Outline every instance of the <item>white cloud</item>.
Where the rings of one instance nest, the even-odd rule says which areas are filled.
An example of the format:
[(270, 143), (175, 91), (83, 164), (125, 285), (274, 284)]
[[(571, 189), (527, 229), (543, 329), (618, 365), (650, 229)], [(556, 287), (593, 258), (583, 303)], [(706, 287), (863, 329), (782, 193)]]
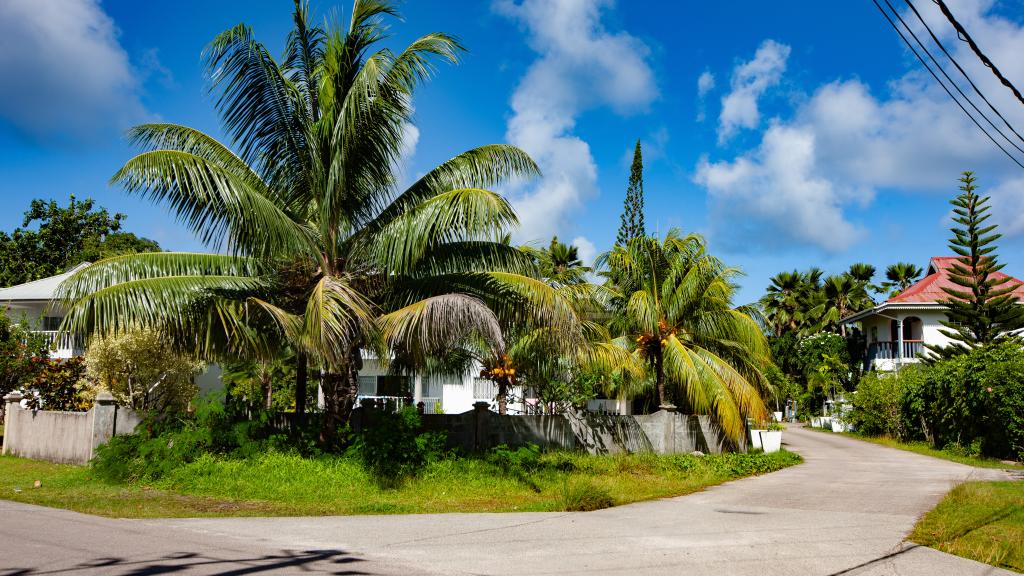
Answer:
[[(926, 72), (915, 66), (879, 91), (856, 79), (834, 81), (817, 87), (787, 117), (773, 120), (756, 147), (723, 161), (700, 160), (694, 179), (707, 188), (713, 209), (712, 230), (718, 240), (746, 247), (767, 239), (816, 246), (828, 251), (841, 251), (862, 237), (858, 223), (849, 215), (849, 208), (870, 206), (876, 195), (900, 192), (928, 193), (951, 198), (957, 191), (957, 178), (963, 170), (973, 170), (979, 179), (981, 193), (993, 195), (993, 219), (1005, 234), (1024, 234), (1024, 182), (1020, 168), (1007, 159), (964, 115)], [(986, 51), (1009, 78), (1024, 78), (1024, 61), (1016, 56), (1024, 51), (1024, 26), (990, 14), (991, 1), (951, 2), (953, 12), (973, 34), (986, 39)], [(983, 91), (1019, 131), (1024, 128), (1024, 109), (974, 56), (933, 5), (921, 9), (934, 30)]]
[(715, 80), (714, 76), (711, 72), (706, 70), (698, 78), (697, 84), (698, 88), (698, 98), (704, 98), (715, 86)]
[(20, 131), (34, 138), (83, 141), (118, 130), (147, 116), (146, 110), (139, 99), (139, 84), (126, 53), (118, 42), (115, 24), (95, 0), (64, 0), (60, 2), (40, 2), (36, 0), (4, 0), (0, 5), (0, 74), (5, 80), (5, 89), (0, 90), (0, 115)]
[(529, 45), (538, 55), (518, 84), (511, 103), (513, 114), (508, 123), (507, 136), (509, 142), (522, 148), (538, 162), (545, 176), (535, 186), (514, 192), (511, 199), (523, 224), (517, 236), (527, 240), (548, 237), (561, 230), (571, 229), (568, 217), (581, 207), (584, 200), (597, 193), (597, 168), (588, 144), (573, 133), (577, 116), (583, 111), (597, 107), (609, 107), (621, 114), (643, 110), (657, 95), (653, 74), (645, 60), (648, 50), (641, 42), (624, 32), (612, 33), (605, 30), (601, 22), (601, 11), (611, 3), (605, 0), (582, 0), (559, 2), (527, 0), (518, 3), (506, 0), (495, 3), (495, 10), (519, 23), (527, 32)]
[(705, 100), (707, 95), (715, 86), (715, 77), (709, 70), (705, 70), (698, 78), (697, 83), (698, 94), (697, 103), (698, 111), (696, 121), (703, 122), (706, 116), (705, 108), (706, 104)]
[(786, 64), (790, 51), (790, 47), (771, 40), (765, 40), (757, 50), (753, 59), (739, 65), (734, 69), (731, 79), (731, 92), (723, 97), (718, 133), (719, 143), (724, 143), (741, 128), (755, 129), (760, 121), (758, 99), (769, 88), (777, 84), (786, 68)]
[(816, 170), (815, 138), (812, 131), (776, 124), (769, 128), (757, 150), (732, 162), (710, 163), (703, 159), (697, 167), (696, 181), (707, 188), (717, 211), (715, 236), (724, 239), (726, 244), (736, 244), (732, 240), (744, 241), (741, 237), (728, 237), (727, 227), (737, 226), (750, 215), (770, 225), (775, 233), (766, 239), (765, 246), (787, 240), (812, 243), (830, 251), (842, 250), (861, 236), (862, 232), (844, 219), (841, 208), (844, 194), (833, 183), (819, 175)]
[(578, 236), (572, 240), (571, 244), (576, 247), (580, 259), (585, 266), (593, 266), (595, 260), (597, 256), (597, 251), (595, 245), (588, 239), (582, 236)]

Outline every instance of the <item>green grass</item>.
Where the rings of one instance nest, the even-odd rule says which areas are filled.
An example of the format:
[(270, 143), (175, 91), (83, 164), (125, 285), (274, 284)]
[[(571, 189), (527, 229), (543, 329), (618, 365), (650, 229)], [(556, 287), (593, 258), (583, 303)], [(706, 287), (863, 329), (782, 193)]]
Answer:
[(1024, 481), (1006, 482), (970, 482), (959, 485), (946, 495), (936, 508), (927, 514), (918, 522), (910, 536), (912, 541), (949, 553), (1019, 572), (1024, 572)]
[(999, 469), (1024, 469), (1024, 463), (1010, 463), (998, 459), (975, 456), (970, 456), (945, 450), (937, 449), (923, 441), (906, 442), (887, 437), (877, 437), (845, 432), (835, 433), (825, 429), (813, 428), (808, 425), (805, 429), (831, 434), (838, 434), (868, 442), (955, 462), (977, 467)]
[[(60, 465), (11, 457), (0, 457), (0, 497), (21, 502), (62, 508), (110, 517), (140, 518), (147, 517), (328, 515), (408, 513), (585, 510), (691, 493), (732, 479), (774, 471), (801, 462), (794, 453), (656, 456), (651, 454), (602, 456), (556, 453), (542, 455), (539, 468), (526, 472), (510, 472), (479, 458), (447, 459), (429, 464), (420, 474), (392, 488), (381, 487), (355, 460), (343, 458), (306, 459), (295, 455), (270, 452), (243, 461), (204, 456), (150, 484), (112, 485), (93, 477), (89, 467)], [(32, 487), (37, 479), (42, 486)]]

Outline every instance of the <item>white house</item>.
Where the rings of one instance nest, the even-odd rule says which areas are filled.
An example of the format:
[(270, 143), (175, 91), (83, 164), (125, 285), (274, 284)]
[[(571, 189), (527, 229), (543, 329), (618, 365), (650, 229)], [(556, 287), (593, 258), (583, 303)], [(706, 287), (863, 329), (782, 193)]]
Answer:
[[(904, 364), (921, 361), (919, 356), (925, 349), (925, 345), (948, 345), (949, 339), (939, 331), (944, 328), (940, 323), (946, 320), (946, 306), (941, 303), (949, 297), (943, 288), (962, 289), (949, 279), (950, 268), (956, 261), (956, 256), (932, 257), (927, 268), (926, 276), (899, 294), (873, 307), (847, 317), (843, 321), (849, 324), (860, 322), (867, 340), (867, 361), (869, 369), (885, 371), (893, 370)], [(1008, 283), (1002, 286), (1018, 286), (1013, 293), (1019, 300), (1024, 300), (1024, 282), (997, 271), (993, 276), (997, 278), (1009, 278)]]
[(54, 304), (56, 291), (61, 282), (90, 263), (86, 262), (78, 265), (64, 273), (41, 279), (5, 288), (0, 288), (0, 306), (7, 308), (12, 321), (26, 321), (32, 330), (45, 336), (50, 345), (52, 357), (64, 359), (80, 355), (84, 352), (83, 341), (68, 334), (59, 335), (58, 330), (65, 312), (59, 305)]
[[(393, 405), (404, 403), (410, 393), (415, 404), (423, 400), (426, 413), (462, 413), (473, 409), (473, 404), (480, 401), (492, 403), (492, 409), (497, 410), (495, 399), (497, 392), (492, 381), (479, 378), (480, 366), (473, 367), (465, 375), (412, 377), (389, 375), (386, 367), (368, 353), (359, 377), (359, 399), (369, 398)], [(64, 273), (30, 282), (0, 289), (0, 307), (6, 307), (13, 321), (26, 321), (32, 330), (45, 336), (50, 344), (52, 357), (65, 359), (84, 354), (85, 344), (80, 337), (58, 332), (65, 311), (56, 300), (55, 295), (60, 283), (90, 263), (82, 263)], [(202, 394), (222, 387), (219, 366), (211, 365), (206, 372), (195, 378)], [(530, 402), (523, 400), (518, 390), (513, 402), (509, 403), (509, 413), (521, 413)]]

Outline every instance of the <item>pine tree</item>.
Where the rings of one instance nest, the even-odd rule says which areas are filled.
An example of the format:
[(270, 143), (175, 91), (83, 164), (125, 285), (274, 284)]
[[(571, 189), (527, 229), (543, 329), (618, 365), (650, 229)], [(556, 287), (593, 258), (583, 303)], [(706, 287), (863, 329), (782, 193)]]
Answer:
[(958, 288), (942, 288), (948, 296), (943, 302), (947, 307), (947, 321), (942, 322), (945, 329), (939, 331), (953, 341), (946, 347), (928, 345), (927, 349), (942, 359), (964, 353), (975, 347), (993, 343), (1007, 338), (1012, 331), (1024, 328), (1024, 308), (1012, 293), (1018, 287), (1005, 276), (996, 278), (994, 274), (1005, 266), (998, 263), (994, 242), (1002, 236), (995, 232), (996, 224), (984, 225), (989, 216), (988, 196), (982, 197), (975, 193), (975, 179), (972, 172), (964, 172), (960, 180), (962, 193), (952, 201), (955, 217), (949, 247), (959, 256), (950, 269), (949, 278)]
[(616, 245), (625, 246), (634, 238), (646, 235), (644, 217), (643, 166), (640, 139), (636, 143), (627, 192), (624, 202), (624, 208), (621, 218), (621, 222), (616, 241)]

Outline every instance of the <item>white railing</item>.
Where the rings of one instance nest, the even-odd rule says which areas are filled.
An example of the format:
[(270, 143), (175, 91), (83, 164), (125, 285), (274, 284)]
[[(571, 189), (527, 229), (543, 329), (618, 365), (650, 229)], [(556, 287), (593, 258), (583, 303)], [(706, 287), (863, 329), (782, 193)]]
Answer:
[(424, 404), (424, 414), (443, 414), (442, 397), (424, 397), (420, 399)]
[(390, 412), (397, 412), (407, 404), (408, 398), (404, 397), (394, 396), (358, 395), (357, 398), (357, 406), (362, 406), (364, 400), (370, 400), (374, 403), (372, 407)]
[(48, 349), (54, 352), (54, 356), (61, 358), (68, 358), (79, 355), (85, 350), (80, 337), (70, 333), (53, 330), (39, 330), (32, 333), (42, 336)]

